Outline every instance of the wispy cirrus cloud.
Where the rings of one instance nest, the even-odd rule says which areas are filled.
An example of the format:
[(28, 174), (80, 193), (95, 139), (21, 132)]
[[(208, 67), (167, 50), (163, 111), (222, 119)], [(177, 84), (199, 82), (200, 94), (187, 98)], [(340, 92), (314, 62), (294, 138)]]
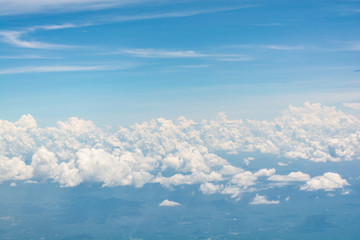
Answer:
[(5, 56), (7, 55), (3, 56), (0, 56), (0, 59), (60, 59), (60, 57), (53, 57), (43, 56), (31, 54), (27, 55), (17, 55), (9, 56), (11, 55)]
[(351, 42), (346, 42), (345, 45), (345, 50), (352, 51), (360, 51), (360, 41), (353, 41)]
[(226, 47), (232, 48), (251, 49), (256, 49), (271, 50), (290, 51), (299, 50), (303, 50), (309, 48), (308, 46), (302, 45), (294, 45), (276, 44), (243, 44), (239, 45), (231, 45)]
[(95, 25), (92, 23), (84, 23), (80, 24), (66, 23), (64, 24), (38, 25), (25, 28), (21, 30), (16, 30), (0, 31), (0, 41), (4, 42), (17, 47), (37, 49), (60, 49), (79, 48), (79, 46), (73, 46), (60, 44), (56, 44), (37, 41), (32, 40), (32, 41), (23, 40), (23, 37), (28, 34), (40, 30), (45, 30), (45, 31), (65, 29), (72, 28), (76, 28), (90, 26)]
[(208, 55), (200, 53), (199, 53), (192, 50), (182, 51), (171, 51), (167, 50), (151, 49), (121, 49), (116, 53), (122, 53), (130, 55), (137, 57), (146, 58), (194, 58), (205, 57)]
[(305, 46), (301, 45), (294, 46), (280, 45), (263, 45), (265, 46), (261, 46), (266, 49), (279, 50), (301, 50), (305, 49)]
[[(155, 0), (83, 0), (79, 1), (65, 0), (0, 0), (1, 9), (0, 10), (0, 16), (36, 13), (48, 13), (85, 11), (89, 10), (91, 11), (119, 7), (123, 7), (135, 5), (138, 6), (145, 6), (151, 4)], [(140, 20), (157, 18), (180, 17), (192, 16), (200, 14), (214, 13), (216, 12), (233, 10), (257, 6), (258, 5), (244, 5), (242, 6), (237, 6), (217, 8), (187, 11), (177, 11), (165, 13), (159, 13), (143, 14), (128, 16), (122, 16), (113, 18), (113, 20), (122, 21)], [(164, 4), (171, 2), (166, 0), (160, 3)]]
[(146, 3), (152, 2), (152, 0), (83, 0), (79, 1), (67, 0), (0, 0), (0, 15), (12, 15), (23, 14), (36, 13), (59, 12), (72, 12), (88, 10), (97, 10), (129, 5), (133, 4)]
[[(29, 33), (40, 30), (46, 30), (44, 31), (72, 28), (77, 28), (84, 27), (107, 24), (117, 22), (122, 22), (146, 20), (154, 19), (173, 18), (177, 18), (194, 16), (202, 14), (208, 14), (220, 12), (236, 10), (246, 8), (254, 7), (257, 5), (246, 5), (242, 6), (228, 7), (216, 8), (212, 8), (192, 10), (184, 11), (177, 11), (157, 13), (148, 13), (129, 15), (107, 17), (107, 18), (98, 19), (77, 24), (71, 23), (58, 24), (46, 25), (40, 25), (28, 27), (21, 30), (14, 30), (0, 31), (0, 41), (10, 44), (17, 47), (37, 49), (65, 49), (79, 47), (77, 46), (73, 46), (58, 44), (49, 43), (32, 40), (30, 41), (24, 40), (23, 37)], [(61, 1), (57, 4), (67, 4), (72, 1)], [(188, 57), (194, 53), (177, 53), (180, 54), (188, 54)], [(88, 2), (96, 2), (96, 0), (92, 1), (87, 1), (85, 0), (84, 3)], [(0, 0), (0, 5), (2, 1), (8, 3), (8, 1)], [(55, 1), (48, 4), (55, 4)], [(0, 17), (1, 15), (1, 9), (0, 11)]]
[(145, 58), (209, 58), (221, 61), (250, 61), (254, 59), (249, 56), (241, 54), (214, 53), (202, 53), (197, 51), (191, 50), (175, 50), (153, 49), (121, 49), (113, 53), (116, 54), (123, 54), (130, 55), (134, 57)]
[(1, 70), (0, 69), (0, 74), (13, 74), (32, 73), (36, 73), (57, 72), (66, 72), (85, 71), (95, 71), (116, 70), (120, 70), (125, 68), (126, 67), (114, 66), (99, 66), (101, 65), (95, 66), (80, 66), (60, 65), (56, 65), (54, 66), (29, 66), (12, 68)]
[(82, 24), (64, 23), (66, 24), (61, 24), (43, 25), (39, 25), (26, 28), (26, 31), (31, 32), (29, 31), (44, 30), (55, 30), (71, 28), (75, 28), (92, 25), (91, 23), (86, 24)]
[(120, 16), (113, 17), (109, 18), (106, 20), (103, 21), (118, 22), (132, 21), (145, 20), (153, 19), (172, 18), (177, 18), (188, 17), (205, 14), (210, 14), (220, 12), (232, 11), (241, 9), (257, 7), (259, 5), (244, 5), (240, 6), (225, 7), (217, 8), (213, 8), (201, 9), (182, 11), (177, 11), (158, 13), (147, 13), (134, 15)]
[(21, 37), (29, 32), (27, 31), (1, 31), (0, 34), (0, 40), (4, 42), (14, 46), (23, 48), (40, 49), (62, 49), (73, 48), (74, 46), (65, 45), (59, 44), (55, 44), (37, 41), (30, 41), (22, 40)]

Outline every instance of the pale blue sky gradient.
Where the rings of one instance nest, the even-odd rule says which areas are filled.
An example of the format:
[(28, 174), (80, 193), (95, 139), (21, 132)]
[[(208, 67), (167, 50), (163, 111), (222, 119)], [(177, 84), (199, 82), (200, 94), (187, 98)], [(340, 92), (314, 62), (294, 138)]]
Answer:
[[(273, 118), (289, 105), (301, 105), (307, 101), (333, 105), (342, 108), (343, 103), (360, 102), (360, 73), (355, 71), (360, 68), (359, 1), (290, 1), (276, 1), (272, 3), (265, 1), (141, 1), (131, 4), (99, 0), (94, 3), (66, 4), (61, 1), (53, 5), (43, 5), (41, 1), (30, 6), (23, 3), (23, 9), (6, 2), (0, 14), (0, 118), (14, 121), (24, 114), (32, 114), (41, 126), (53, 125), (58, 121), (73, 116), (89, 119), (100, 125), (130, 124), (159, 117), (176, 118), (182, 115), (196, 120), (212, 117), (223, 110), (229, 117), (265, 119)], [(353, 109), (342, 109), (356, 115)]]

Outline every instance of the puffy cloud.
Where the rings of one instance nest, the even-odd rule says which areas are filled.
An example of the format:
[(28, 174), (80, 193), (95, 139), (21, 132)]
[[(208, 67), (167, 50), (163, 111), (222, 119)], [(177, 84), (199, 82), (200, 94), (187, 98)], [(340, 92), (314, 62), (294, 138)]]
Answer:
[(222, 175), (214, 171), (209, 174), (206, 174), (202, 172), (189, 174), (187, 175), (180, 174), (176, 174), (170, 177), (163, 177), (161, 174), (154, 179), (153, 182), (155, 183), (159, 183), (164, 186), (168, 188), (172, 186), (180, 185), (185, 184), (191, 184), (202, 183), (210, 181), (221, 181), (222, 179)]
[[(259, 178), (266, 177), (270, 181), (286, 182), (297, 181), (307, 181), (301, 190), (336, 189), (327, 179), (337, 180), (332, 176), (325, 175), (310, 179), (309, 175), (299, 172), (293, 172), (287, 175), (275, 175), (275, 169), (262, 169), (252, 172), (235, 166), (220, 156), (217, 152), (258, 152), (275, 154), (280, 157), (296, 158), (319, 162), (352, 160), (360, 157), (360, 121), (351, 115), (347, 115), (331, 107), (307, 103), (302, 107), (291, 107), (280, 117), (273, 121), (229, 120), (223, 112), (215, 120), (197, 122), (181, 117), (173, 121), (160, 118), (126, 127), (120, 127), (114, 131), (98, 128), (93, 122), (73, 117), (65, 121), (59, 121), (55, 127), (39, 128), (31, 115), (25, 115), (15, 122), (0, 120), (0, 181), (13, 180), (51, 180), (65, 187), (71, 187), (86, 182), (97, 182), (107, 186), (132, 185), (139, 188), (148, 183), (158, 183), (167, 188), (184, 184), (199, 184), (199, 190), (206, 194), (220, 193), (238, 197), (243, 193), (254, 191), (258, 188)], [(346, 185), (347, 181), (343, 179), (342, 186)], [(246, 158), (245, 164), (253, 159)]]
[(232, 121), (226, 119), (226, 116), (222, 115), (217, 121), (204, 122), (202, 129), (202, 136), (207, 146), (212, 150), (223, 150), (231, 152), (248, 152), (259, 151), (263, 153), (271, 153), (276, 154), (282, 157), (297, 159), (308, 159), (315, 162), (320, 162), (350, 160), (359, 158), (360, 130), (360, 120), (353, 116), (345, 114), (340, 111), (336, 111), (335, 107), (327, 107), (320, 104), (315, 104), (305, 103), (304, 107), (296, 107), (290, 106), (288, 110), (284, 112), (282, 116), (272, 121), (258, 121), (250, 120), (242, 121), (238, 120)]
[(222, 185), (217, 185), (210, 183), (206, 182), (208, 183), (204, 183), (200, 185), (200, 191), (205, 194), (214, 194), (220, 191), (223, 187)]
[(5, 156), (0, 156), (0, 183), (1, 181), (10, 180), (23, 180), (32, 178), (33, 174), (32, 172), (32, 168), (30, 166), (26, 165), (24, 161), (18, 157), (9, 158)]
[(181, 205), (180, 203), (173, 201), (171, 201), (167, 199), (163, 201), (158, 205), (161, 207), (172, 207)]
[(266, 196), (261, 196), (263, 195), (256, 194), (256, 195), (252, 201), (249, 203), (253, 205), (266, 204), (278, 204), (281, 202), (278, 200), (268, 200), (267, 201)]
[(312, 191), (323, 190), (328, 191), (332, 191), (337, 188), (342, 188), (345, 186), (351, 185), (346, 181), (348, 180), (343, 179), (339, 174), (331, 172), (326, 172), (323, 176), (319, 176), (312, 178), (308, 181), (307, 181), (305, 185), (301, 187), (301, 190)]
[(246, 157), (248, 158), (244, 158), (244, 163), (245, 165), (249, 165), (250, 163), (250, 161), (256, 160), (252, 157)]
[(287, 182), (298, 181), (306, 181), (310, 180), (310, 175), (303, 173), (299, 171), (297, 172), (291, 172), (290, 174), (286, 175), (274, 175), (269, 177), (268, 180), (273, 181)]
[(59, 167), (57, 163), (58, 161), (54, 153), (50, 152), (43, 147), (42, 147), (37, 151), (36, 151), (32, 157), (31, 167), (33, 168), (34, 176), (38, 178), (46, 179), (51, 178), (55, 179), (58, 175)]
[(271, 169), (261, 169), (254, 174), (254, 175), (258, 177), (265, 176), (270, 176), (274, 174), (275, 174), (276, 170), (273, 168)]

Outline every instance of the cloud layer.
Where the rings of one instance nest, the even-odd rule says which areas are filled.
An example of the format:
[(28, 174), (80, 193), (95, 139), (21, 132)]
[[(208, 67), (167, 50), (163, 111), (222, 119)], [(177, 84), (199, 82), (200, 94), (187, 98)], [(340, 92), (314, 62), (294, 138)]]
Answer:
[(278, 204), (281, 202), (278, 200), (268, 200), (267, 201), (266, 196), (261, 196), (263, 195), (256, 194), (256, 195), (252, 201), (249, 203), (253, 205), (266, 204)]
[(169, 199), (167, 199), (163, 201), (158, 205), (161, 207), (170, 207), (179, 206), (180, 204), (176, 202), (168, 200)]
[(30, 115), (24, 115), (16, 122), (0, 120), (0, 181), (11, 180), (19, 180), (54, 181), (65, 187), (76, 186), (84, 182), (96, 182), (106, 186), (117, 186), (132, 185), (139, 188), (148, 183), (156, 183), (168, 188), (184, 184), (199, 184), (199, 190), (205, 194), (219, 193), (239, 197), (242, 193), (256, 191), (259, 181), (266, 182), (270, 185), (276, 182), (302, 182), (301, 190), (313, 191), (320, 190), (332, 190), (350, 185), (339, 174), (329, 172), (321, 176), (313, 177), (303, 172), (292, 172), (287, 175), (276, 175), (276, 169), (262, 169), (253, 172), (234, 166), (216, 153), (220, 151), (235, 152), (254, 152), (269, 153), (291, 159), (319, 162), (328, 162), (351, 161), (359, 158), (360, 122), (357, 118), (343, 113), (332, 107), (306, 103), (303, 107), (291, 107), (280, 117), (272, 121), (238, 120), (228, 120), (224, 114), (220, 114), (216, 120), (197, 122), (181, 117), (174, 121), (160, 118), (128, 127), (120, 127), (114, 131), (105, 130), (95, 126), (92, 122), (73, 117), (64, 122), (59, 121), (56, 127), (39, 128), (34, 118)]
[(141, 2), (147, 2), (145, 1), (134, 1), (122, 0), (118, 1), (112, 0), (83, 0), (79, 1), (61, 0), (26, 0), (28, 1), (20, 0), (0, 0), (0, 3), (2, 7), (0, 11), (0, 15), (26, 14), (27, 13), (50, 12), (65, 12), (70, 11), (93, 10), (104, 9), (113, 7)]

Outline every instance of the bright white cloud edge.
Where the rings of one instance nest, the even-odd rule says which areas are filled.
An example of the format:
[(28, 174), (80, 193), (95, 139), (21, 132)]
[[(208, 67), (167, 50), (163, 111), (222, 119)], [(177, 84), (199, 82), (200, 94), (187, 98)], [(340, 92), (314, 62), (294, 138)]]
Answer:
[(261, 196), (263, 195), (256, 194), (256, 196), (254, 198), (250, 203), (252, 205), (269, 204), (278, 204), (281, 202), (278, 200), (269, 200), (265, 197), (267, 196)]
[(181, 205), (180, 203), (173, 201), (171, 201), (167, 199), (166, 199), (160, 203), (159, 206), (162, 207), (172, 207)]
[[(312, 178), (308, 174), (300, 172), (292, 172), (287, 175), (277, 175), (275, 169), (263, 169), (253, 172), (232, 165), (225, 159), (217, 155), (216, 151), (239, 152), (254, 152), (269, 153), (288, 158), (325, 163), (331, 161), (336, 162), (353, 160), (359, 158), (360, 121), (355, 117), (341, 112), (332, 107), (306, 103), (303, 107), (291, 107), (280, 117), (273, 121), (237, 120), (228, 120), (224, 114), (220, 114), (217, 119), (198, 123), (182, 117), (174, 121), (161, 118), (128, 127), (120, 127), (115, 131), (109, 131), (96, 127), (92, 122), (73, 117), (64, 122), (59, 121), (56, 127), (39, 128), (34, 118), (30, 115), (24, 115), (15, 123), (0, 119), (0, 181), (10, 181), (19, 180), (44, 182), (50, 180), (58, 183), (64, 187), (73, 187), (85, 182), (94, 182), (101, 183), (105, 186), (116, 186), (133, 185), (141, 188), (144, 184), (157, 183), (167, 188), (185, 184), (199, 184), (199, 190), (205, 194), (226, 194), (238, 199), (243, 193), (256, 191), (259, 180), (265, 181), (270, 186), (275, 182), (295, 184), (300, 181), (299, 189), (309, 191), (323, 190), (328, 191), (344, 188), (350, 184), (338, 174), (329, 172)], [(169, 170), (175, 173), (171, 176), (165, 177), (162, 173)]]

